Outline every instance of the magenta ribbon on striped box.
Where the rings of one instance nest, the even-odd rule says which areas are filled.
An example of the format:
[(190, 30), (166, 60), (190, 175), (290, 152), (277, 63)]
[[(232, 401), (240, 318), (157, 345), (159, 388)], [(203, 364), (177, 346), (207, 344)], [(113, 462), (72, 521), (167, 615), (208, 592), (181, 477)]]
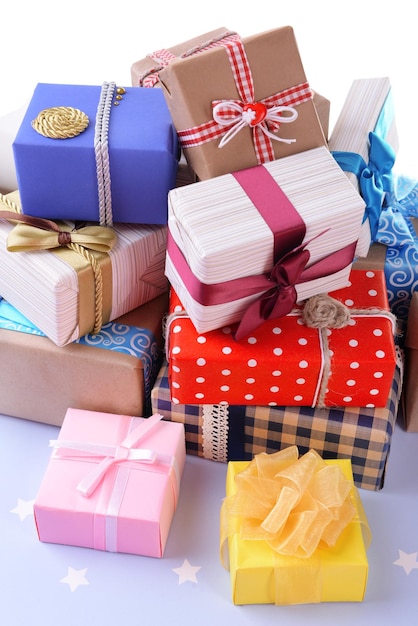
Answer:
[(234, 337), (238, 340), (246, 336), (258, 327), (267, 319), (275, 319), (290, 313), (297, 301), (296, 284), (313, 280), (334, 274), (351, 264), (354, 257), (356, 242), (351, 243), (308, 266), (310, 255), (308, 248), (309, 241), (305, 241), (306, 225), (294, 206), (265, 167), (262, 165), (242, 170), (231, 174), (238, 182), (273, 233), (273, 266), (269, 273), (238, 278), (219, 283), (205, 284), (199, 281), (192, 272), (183, 254), (169, 231), (167, 243), (167, 251), (186, 288), (193, 299), (203, 306), (217, 305), (258, 294), (259, 297), (250, 304), (241, 319)]

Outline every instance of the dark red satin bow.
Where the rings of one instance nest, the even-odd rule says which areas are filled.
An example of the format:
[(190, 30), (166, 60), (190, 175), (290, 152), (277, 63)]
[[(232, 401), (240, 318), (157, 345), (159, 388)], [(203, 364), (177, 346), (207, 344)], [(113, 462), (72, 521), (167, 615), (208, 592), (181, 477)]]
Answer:
[(310, 255), (309, 251), (303, 246), (299, 247), (289, 252), (276, 262), (267, 279), (274, 285), (265, 292), (255, 301), (249, 305), (244, 314), (234, 335), (235, 339), (239, 340), (247, 335), (261, 325), (265, 320), (278, 318), (287, 315), (293, 308), (297, 300), (297, 294), (295, 286), (300, 280), (304, 269), (309, 261)]

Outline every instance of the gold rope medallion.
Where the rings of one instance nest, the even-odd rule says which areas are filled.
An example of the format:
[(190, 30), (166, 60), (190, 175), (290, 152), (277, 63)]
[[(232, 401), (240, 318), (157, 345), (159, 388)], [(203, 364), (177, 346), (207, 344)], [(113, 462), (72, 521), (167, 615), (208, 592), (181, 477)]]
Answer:
[(46, 137), (56, 139), (65, 139), (74, 137), (82, 133), (87, 127), (89, 123), (89, 118), (85, 113), (76, 108), (63, 106), (60, 106), (43, 109), (31, 123), (35, 131)]

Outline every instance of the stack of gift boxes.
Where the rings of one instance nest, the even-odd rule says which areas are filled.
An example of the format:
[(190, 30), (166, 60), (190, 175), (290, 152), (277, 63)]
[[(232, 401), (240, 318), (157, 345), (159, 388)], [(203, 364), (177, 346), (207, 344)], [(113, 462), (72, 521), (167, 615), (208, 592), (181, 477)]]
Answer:
[[(291, 28), (266, 33), (243, 40), (245, 53), (229, 31), (210, 33), (211, 49), (197, 55), (195, 45), (172, 51), (135, 63), (132, 69), (133, 84), (160, 86), (164, 91), (187, 163), (199, 182), (170, 191), (166, 272), (170, 283), (170, 307), (166, 330), (166, 359), (152, 392), (153, 408), (169, 419), (185, 423), (188, 451), (215, 460), (251, 459), (254, 454), (296, 444), (306, 451), (313, 446), (325, 457), (350, 457), (357, 485), (371, 489), (381, 489), (401, 392), (402, 372), (395, 355), (393, 318), (383, 312), (389, 309), (383, 268), (351, 272), (351, 261), (368, 255), (372, 237), (371, 222), (377, 199), (369, 199), (359, 184), (368, 163), (369, 145), (380, 141), (393, 156), (398, 148), (390, 82), (387, 78), (355, 81), (328, 142), (327, 108), (316, 111), (317, 94), (305, 101), (301, 91), (308, 85)], [(303, 323), (303, 310), (289, 294), (293, 286), (297, 303), (324, 292), (351, 306), (354, 314), (345, 328), (336, 330), (312, 328)], [(276, 133), (281, 139), (269, 138), (277, 114), (287, 118)], [(292, 59), (280, 73), (274, 69), (275, 58)], [(225, 36), (225, 47), (215, 47), (212, 39)], [(242, 122), (248, 114), (261, 123), (253, 125)], [(356, 167), (344, 164), (351, 154)], [(309, 262), (300, 259), (308, 251)], [(376, 313), (366, 317), (366, 308)]]
[[(413, 286), (399, 306), (400, 296), (389, 289), (391, 252), (405, 245), (415, 251), (415, 233), (411, 229), (416, 188), (412, 184), (400, 195), (391, 174), (398, 146), (390, 82), (385, 78), (355, 80), (329, 138), (329, 100), (313, 91), (306, 78), (292, 27), (283, 27), (245, 38), (223, 27), (168, 50), (160, 50), (132, 65), (132, 87), (38, 84), (13, 144), (18, 190), (0, 197), (0, 374), (5, 390), (0, 401), (1, 413), (62, 426), (34, 508), (40, 540), (162, 557), (176, 503), (186, 452), (229, 464), (227, 491), (233, 497), (235, 474), (266, 455), (277, 460), (279, 473), (314, 456), (315, 468), (341, 467), (350, 485), (373, 490), (382, 489), (402, 389), (403, 359), (398, 339), (399, 319), (406, 324)], [(368, 567), (361, 538), (352, 538), (357, 561), (346, 583), (347, 597), (329, 587), (290, 600), (266, 588), (255, 597), (232, 584), (235, 603), (359, 600), (364, 594)], [(75, 535), (61, 534), (56, 520), (71, 520), (74, 509), (83, 521)], [(131, 517), (155, 522), (141, 543), (134, 538), (144, 531), (129, 524)], [(150, 493), (148, 510), (135, 511), (137, 489)], [(234, 579), (241, 547), (228, 538)], [(402, 222), (405, 235), (400, 244), (393, 240), (394, 223)], [(93, 519), (99, 505), (104, 523), (92, 533)], [(286, 458), (286, 449), (300, 452), (301, 458)], [(340, 503), (345, 510), (346, 491)]]

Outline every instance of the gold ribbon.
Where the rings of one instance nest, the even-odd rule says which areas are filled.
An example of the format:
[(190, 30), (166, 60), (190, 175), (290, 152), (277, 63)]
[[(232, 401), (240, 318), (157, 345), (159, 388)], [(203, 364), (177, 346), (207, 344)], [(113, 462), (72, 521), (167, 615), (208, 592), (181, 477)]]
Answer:
[(0, 217), (16, 224), (7, 239), (7, 250), (13, 252), (44, 250), (50, 250), (61, 258), (76, 270), (79, 284), (79, 331), (80, 337), (88, 332), (98, 333), (103, 323), (110, 318), (112, 294), (108, 286), (112, 284), (111, 262), (108, 253), (113, 247), (116, 241), (116, 233), (112, 228), (95, 225), (91, 225), (71, 230), (68, 224), (55, 222), (51, 220), (23, 215), (18, 200), (18, 194), (16, 192), (7, 196), (0, 195), (0, 202), (8, 208), (4, 211), (0, 211)]
[[(321, 594), (321, 561), (317, 552), (318, 548), (333, 548), (345, 528), (354, 520), (360, 521), (367, 528), (366, 543), (370, 541), (370, 533), (364, 512), (360, 505), (353, 483), (346, 478), (338, 465), (327, 464), (313, 448), (299, 458), (298, 446), (291, 446), (273, 454), (261, 453), (255, 456), (246, 468), (235, 476), (236, 493), (226, 496), (221, 508), (221, 560), (224, 567), (229, 570), (227, 562), (227, 540), (238, 534), (242, 540), (263, 541), (271, 548), (275, 577), (275, 600), (277, 604), (287, 604), (307, 602), (319, 602)], [(306, 582), (301, 585), (301, 575)]]

